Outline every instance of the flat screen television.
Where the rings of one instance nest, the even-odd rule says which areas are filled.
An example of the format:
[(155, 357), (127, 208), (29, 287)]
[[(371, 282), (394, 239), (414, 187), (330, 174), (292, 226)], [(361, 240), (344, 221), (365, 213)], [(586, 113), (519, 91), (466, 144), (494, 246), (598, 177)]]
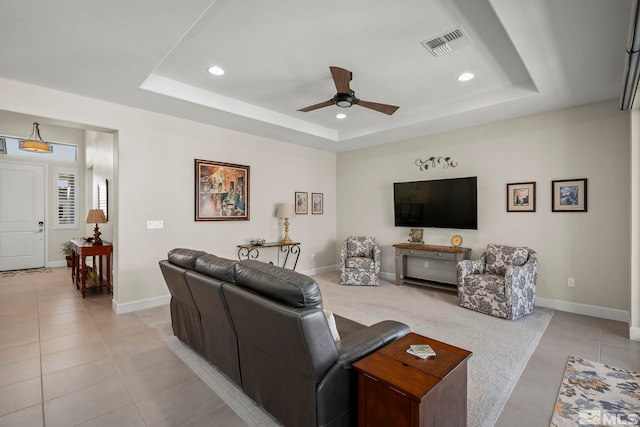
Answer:
[(477, 229), (477, 177), (466, 177), (460, 178), (394, 183), (394, 210), (395, 226), (448, 228), (459, 229)]

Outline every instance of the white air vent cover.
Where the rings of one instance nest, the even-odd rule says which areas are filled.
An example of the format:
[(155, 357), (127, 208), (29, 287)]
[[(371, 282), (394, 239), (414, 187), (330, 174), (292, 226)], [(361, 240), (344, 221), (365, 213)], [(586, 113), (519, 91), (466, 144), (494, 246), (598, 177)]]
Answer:
[(459, 27), (426, 40), (420, 43), (434, 56), (437, 57), (453, 51), (472, 43), (470, 38), (466, 34), (461, 27)]

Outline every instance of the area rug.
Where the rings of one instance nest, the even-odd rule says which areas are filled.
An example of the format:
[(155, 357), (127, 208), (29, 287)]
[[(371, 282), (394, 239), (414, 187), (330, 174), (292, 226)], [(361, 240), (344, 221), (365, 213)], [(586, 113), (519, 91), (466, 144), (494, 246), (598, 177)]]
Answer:
[(532, 314), (513, 321), (505, 320), (459, 307), (456, 293), (419, 286), (398, 285), (382, 279), (378, 287), (350, 286), (340, 285), (339, 271), (314, 276), (321, 288), (324, 308), (342, 316), (367, 325), (386, 319), (396, 320), (408, 324), (413, 332), (457, 346), (473, 352), (468, 364), (468, 380), (467, 417), (469, 427), (492, 427), (496, 422), (519, 378), (553, 316), (553, 310), (536, 307)]
[(552, 427), (639, 425), (640, 425), (640, 373), (608, 366), (604, 364), (587, 360), (576, 356), (569, 356), (551, 422)]
[(26, 275), (44, 273), (50, 273), (52, 272), (51, 268), (42, 267), (44, 268), (38, 268), (19, 270), (14, 270), (4, 271), (0, 272), (0, 278)]
[[(468, 361), (468, 427), (490, 427), (494, 425), (536, 346), (553, 316), (552, 310), (538, 308), (530, 315), (515, 321), (504, 320), (458, 307), (455, 293), (411, 286), (398, 286), (382, 279), (378, 287), (343, 286), (339, 284), (339, 273), (331, 273), (313, 276), (321, 288), (324, 308), (342, 316), (367, 325), (388, 319), (400, 321), (409, 325), (412, 331), (471, 351), (473, 355)], [(280, 425), (248, 398), (237, 387), (206, 361), (174, 337), (171, 329), (168, 308), (159, 308), (137, 311), (139, 317), (158, 332), (167, 345), (250, 426), (275, 426)], [(161, 316), (153, 315), (159, 309), (164, 309)]]

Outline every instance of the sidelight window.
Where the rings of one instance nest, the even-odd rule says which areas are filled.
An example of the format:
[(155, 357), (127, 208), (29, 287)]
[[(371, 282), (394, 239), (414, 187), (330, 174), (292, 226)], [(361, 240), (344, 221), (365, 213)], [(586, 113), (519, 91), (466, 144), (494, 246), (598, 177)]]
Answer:
[(77, 195), (78, 173), (77, 169), (55, 167), (55, 219), (54, 228), (59, 229), (76, 229), (79, 227), (78, 216), (78, 200)]

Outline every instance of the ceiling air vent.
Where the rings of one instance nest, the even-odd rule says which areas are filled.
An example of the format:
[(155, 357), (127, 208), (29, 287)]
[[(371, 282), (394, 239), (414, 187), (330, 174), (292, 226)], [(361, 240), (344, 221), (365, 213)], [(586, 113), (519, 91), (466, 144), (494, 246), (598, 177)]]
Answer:
[(466, 45), (471, 44), (471, 41), (462, 29), (459, 27), (424, 41), (421, 43), (433, 56), (438, 57), (458, 49)]

